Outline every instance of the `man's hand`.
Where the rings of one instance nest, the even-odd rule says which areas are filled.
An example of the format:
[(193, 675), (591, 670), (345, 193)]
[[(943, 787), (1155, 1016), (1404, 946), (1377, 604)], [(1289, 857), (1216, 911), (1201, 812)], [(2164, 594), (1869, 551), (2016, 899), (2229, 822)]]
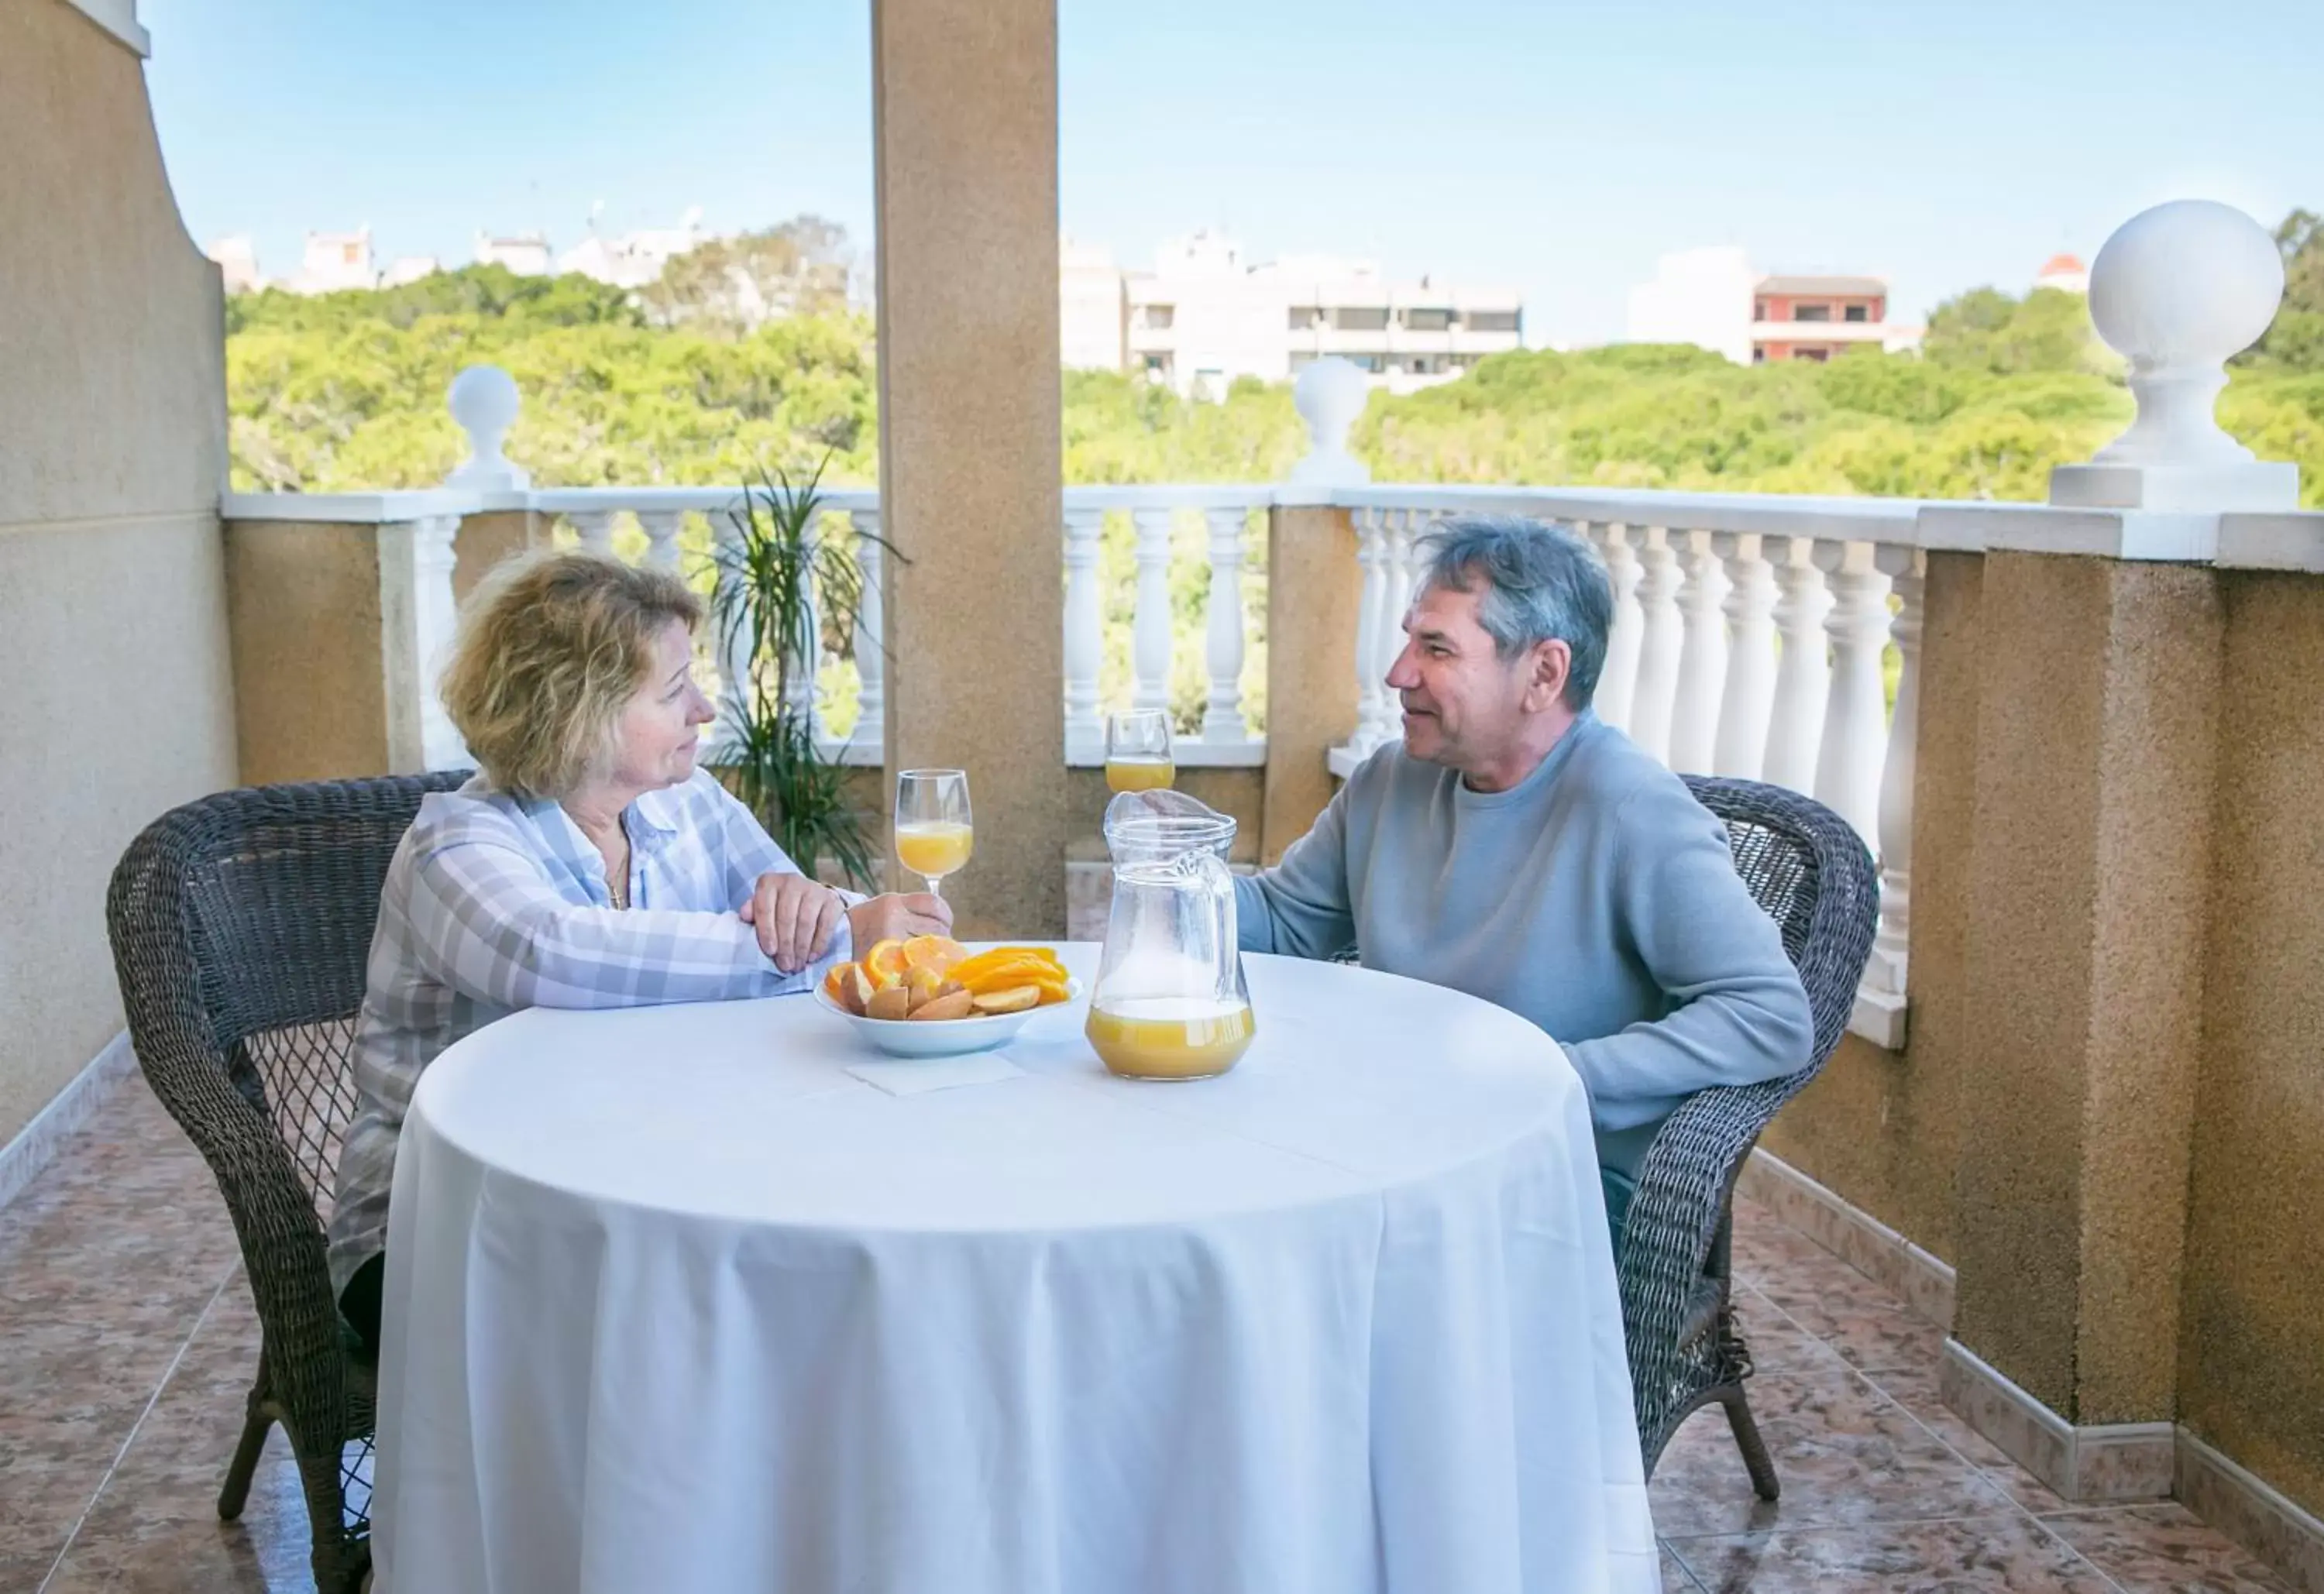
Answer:
[(739, 910), (742, 920), (755, 926), (761, 949), (784, 974), (795, 973), (824, 954), (845, 909), (845, 899), (834, 889), (797, 872), (770, 872), (760, 876), (752, 897)]
[(905, 938), (918, 935), (948, 935), (954, 919), (950, 905), (936, 896), (926, 893), (888, 894), (872, 898), (847, 911), (857, 957), (862, 957), (879, 940)]

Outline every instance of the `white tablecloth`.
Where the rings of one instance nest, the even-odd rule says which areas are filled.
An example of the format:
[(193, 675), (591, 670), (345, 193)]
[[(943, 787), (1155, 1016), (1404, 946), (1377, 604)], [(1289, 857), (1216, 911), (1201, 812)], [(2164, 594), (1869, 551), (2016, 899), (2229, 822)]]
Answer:
[[(1213, 1083), (1117, 1082), (1080, 1039), (1081, 1006), (1045, 1012), (1010, 1050), (1025, 1076), (905, 1098), (844, 1073), (863, 1055), (843, 1022), (806, 998), (593, 1014), (530, 1010), (479, 1031), (426, 1072), (404, 1130), (392, 1193), (374, 1519), (381, 1586), (400, 1594), (783, 1590), (783, 1594), (1500, 1594), (1655, 1589), (1658, 1580), (1585, 1093), (1558, 1049), (1523, 1019), (1455, 992), (1338, 965), (1248, 959), (1259, 1037), (1237, 1071)], [(1095, 949), (1067, 952), (1087, 983)]]

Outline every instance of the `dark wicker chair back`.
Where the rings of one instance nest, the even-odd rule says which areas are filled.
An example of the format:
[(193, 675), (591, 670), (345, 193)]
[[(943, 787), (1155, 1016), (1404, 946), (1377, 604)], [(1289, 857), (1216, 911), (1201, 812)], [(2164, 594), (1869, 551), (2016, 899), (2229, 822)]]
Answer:
[(235, 1226), (263, 1329), (263, 1345), (243, 1438), (218, 1502), (223, 1517), (238, 1516), (269, 1424), (282, 1423), (300, 1466), (311, 1520), (317, 1586), (327, 1592), (349, 1585), (367, 1560), (364, 1505), (372, 1413), (370, 1370), (347, 1358), (326, 1265), (324, 1236), (340, 1138), (355, 1106), (348, 1055), (385, 869), (425, 794), (457, 787), (465, 772), (239, 789), (189, 803), (158, 819), (134, 841), (115, 871), (107, 898), (108, 927), (132, 1040), (147, 1081), (212, 1168)]
[(1680, 1423), (1704, 1404), (1722, 1404), (1759, 1495), (1773, 1501), (1780, 1488), (1743, 1396), (1751, 1361), (1729, 1306), (1731, 1194), (1745, 1158), (1775, 1112), (1818, 1073), (1845, 1032), (1877, 928), (1877, 887), (1873, 860), (1854, 829), (1832, 811), (1798, 793), (1759, 782), (1691, 776), (1684, 779), (1697, 798), (1726, 824), (1737, 868), (1756, 900), (1779, 925), (1784, 948), (1803, 979), (1814, 1020), (1814, 1052), (1805, 1066), (1789, 1076), (1751, 1086), (1713, 1088), (1689, 1099), (1660, 1130), (1641, 1167), (1622, 1238), (1618, 1270), (1638, 1424), (1648, 1476)]

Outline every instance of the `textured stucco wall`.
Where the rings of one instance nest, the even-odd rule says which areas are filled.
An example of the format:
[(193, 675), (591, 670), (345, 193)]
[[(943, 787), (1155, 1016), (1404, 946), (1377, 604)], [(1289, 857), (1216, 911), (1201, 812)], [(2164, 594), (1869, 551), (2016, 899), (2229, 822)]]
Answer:
[(380, 528), (372, 525), (241, 521), (226, 525), (226, 543), (240, 759), (244, 779), (251, 784), (378, 775), (390, 769), (385, 674), (383, 658)]
[(960, 767), (969, 770), (976, 820), (975, 858), (947, 888), (964, 935), (1056, 935), (1065, 927), (1066, 778), (1063, 760), (1063, 588), (1057, 223), (1056, 32), (1054, 0), (884, 0), (873, 7), (883, 532), (903, 557), (886, 561), (886, 622), (901, 646), (888, 676), (887, 768)]
[(2200, 1048), (2179, 1368), (2180, 1417), (2196, 1433), (2317, 1514), (2324, 1514), (2324, 830), (2317, 817), (2324, 784), (2324, 714), (2318, 712), (2317, 684), (2324, 681), (2324, 579), (2254, 573), (2222, 576), (2225, 627), (2203, 1042)]
[(186, 238), (163, 172), (137, 57), (60, 0), (13, 0), (0, 10), (0, 879), (9, 881), (10, 911), (0, 917), (0, 1144), (14, 1135), (118, 1030), (121, 1017), (102, 911), (109, 871), (138, 828), (176, 803), (234, 783), (235, 760), (217, 499), (226, 445), (219, 275)]
[(1980, 707), (1966, 984), (1973, 1000), (1964, 1086), (1968, 1133), (1960, 1165), (1959, 1339), (2055, 1411), (2079, 1424), (2166, 1420), (2172, 1414), (2189, 1140), (2200, 1010), (2219, 634), (2216, 577), (2207, 568), (1997, 553), (1987, 557), (1981, 600), (1987, 661)]
[(1346, 741), (1356, 726), (1358, 702), (1354, 657), (1362, 589), (1355, 534), (1347, 511), (1325, 508), (1284, 508), (1270, 516), (1268, 559), (1268, 750), (1260, 848), (1267, 863), (1278, 862), (1285, 849), (1306, 832), (1334, 793), (1325, 758), (1330, 748)]

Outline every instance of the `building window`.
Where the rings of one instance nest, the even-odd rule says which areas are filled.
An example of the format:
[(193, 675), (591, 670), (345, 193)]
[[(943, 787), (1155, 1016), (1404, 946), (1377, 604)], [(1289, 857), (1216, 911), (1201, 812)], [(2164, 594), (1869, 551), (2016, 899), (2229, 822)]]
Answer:
[(1159, 376), (1167, 374), (1169, 367), (1169, 360), (1167, 355), (1149, 353), (1144, 356), (1145, 369), (1149, 375)]
[(1175, 316), (1175, 306), (1164, 304), (1149, 304), (1143, 308), (1143, 325), (1148, 329), (1167, 329), (1173, 327)]
[(1287, 320), (1288, 328), (1293, 331), (1305, 331), (1309, 330), (1320, 324), (1324, 317), (1323, 312), (1318, 307), (1296, 305), (1289, 308)]
[(1443, 309), (1407, 309), (1403, 314), (1404, 324), (1410, 329), (1418, 330), (1441, 331), (1449, 329), (1452, 323), (1452, 312)]
[(1371, 373), (1380, 372), (1383, 367), (1383, 356), (1377, 355), (1356, 354), (1345, 356), (1358, 368)]
[(1755, 346), (1752, 351), (1752, 364), (1765, 364), (1767, 360), (1767, 351), (1764, 346)]
[(1345, 331), (1384, 331), (1388, 326), (1389, 310), (1386, 308), (1342, 307), (1333, 309), (1329, 312), (1332, 327)]
[(1793, 307), (1792, 319), (1798, 322), (1829, 322), (1831, 318), (1831, 306), (1828, 304), (1799, 304)]
[(1764, 322), (1768, 319), (1768, 305), (1765, 299), (1755, 299), (1753, 317), (1754, 320)]
[(1870, 319), (1868, 306), (1862, 304), (1849, 304), (1843, 308), (1843, 320), (1851, 323), (1868, 323)]
[(1826, 363), (1830, 356), (1830, 350), (1822, 347), (1799, 347), (1793, 352), (1793, 359), (1815, 363)]
[(1463, 311), (1461, 319), (1463, 326), (1470, 330), (1479, 332), (1515, 333), (1520, 331), (1520, 312), (1512, 310)]

